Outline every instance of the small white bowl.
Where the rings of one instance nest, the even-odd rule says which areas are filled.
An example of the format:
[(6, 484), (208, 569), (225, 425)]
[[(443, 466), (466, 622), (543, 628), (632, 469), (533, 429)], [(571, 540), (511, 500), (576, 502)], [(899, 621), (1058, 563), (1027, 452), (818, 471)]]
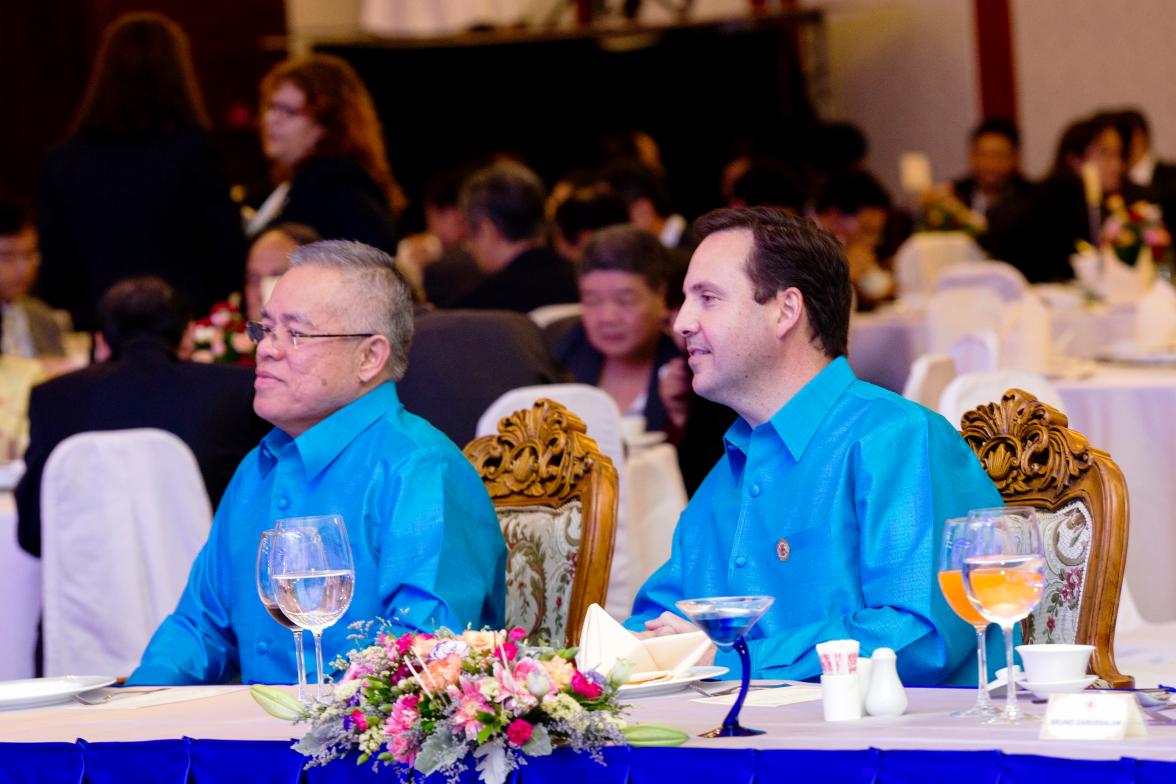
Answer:
[(1087, 670), (1090, 658), (1095, 648), (1091, 645), (1061, 644), (1025, 644), (1015, 647), (1022, 659), (1025, 679), (1038, 683), (1048, 683), (1079, 680), (1087, 676)]

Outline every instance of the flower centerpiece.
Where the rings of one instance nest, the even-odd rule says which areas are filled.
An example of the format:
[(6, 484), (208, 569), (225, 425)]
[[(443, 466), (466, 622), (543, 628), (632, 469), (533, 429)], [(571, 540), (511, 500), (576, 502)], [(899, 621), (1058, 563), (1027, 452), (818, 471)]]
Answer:
[(240, 294), (234, 293), (227, 300), (214, 304), (207, 316), (196, 321), (192, 332), (193, 348), (189, 359), (198, 362), (232, 364), (253, 367), (255, 347), (246, 332), (246, 322), (240, 310)]
[[(309, 729), (294, 748), (310, 758), (309, 765), (323, 764), (358, 751), (358, 763), (398, 763), (426, 775), (438, 770), (453, 781), (473, 760), (482, 782), (500, 784), (530, 756), (545, 756), (560, 744), (587, 753), (602, 764), (601, 747), (614, 744), (673, 745), (686, 741), (685, 733), (658, 725), (625, 725), (615, 693), (628, 674), (628, 666), (619, 664), (608, 676), (578, 670), (573, 661), (576, 650), (528, 644), (524, 630), (449, 632), (397, 634), (389, 624), (381, 621), (373, 641), (335, 659), (334, 666), (344, 672), (329, 701), (302, 708), (289, 694), (271, 687), (253, 686), (254, 698), (274, 716), (311, 723)], [(371, 623), (353, 625), (360, 639), (369, 639)]]
[(920, 200), (920, 211), (916, 229), (923, 231), (962, 231), (975, 236), (987, 231), (987, 223), (985, 217), (963, 203), (949, 186), (936, 186), (925, 191)]
[(1152, 261), (1161, 262), (1171, 245), (1171, 236), (1163, 224), (1161, 212), (1158, 206), (1141, 200), (1127, 206), (1122, 196), (1116, 194), (1107, 198), (1106, 204), (1109, 214), (1102, 227), (1100, 240), (1103, 246), (1110, 248), (1121, 261), (1132, 266), (1137, 263), (1144, 248), (1149, 249)]

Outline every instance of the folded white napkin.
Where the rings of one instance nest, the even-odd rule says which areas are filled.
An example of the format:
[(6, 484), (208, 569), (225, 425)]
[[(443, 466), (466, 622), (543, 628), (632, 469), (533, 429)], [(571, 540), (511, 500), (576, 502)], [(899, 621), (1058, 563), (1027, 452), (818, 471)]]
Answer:
[(1135, 342), (1138, 347), (1146, 349), (1163, 349), (1172, 346), (1176, 339), (1176, 293), (1171, 284), (1162, 279), (1156, 279), (1147, 292), (1137, 304), (1133, 329)]
[(696, 663), (706, 652), (710, 644), (709, 638), (702, 631), (644, 639), (639, 638), (615, 620), (596, 603), (588, 607), (581, 633), (576, 663), (579, 670), (594, 670), (607, 675), (619, 659), (624, 659), (633, 666), (627, 683), (639, 683), (672, 678), (682, 674)]
[(1017, 301), (1007, 306), (1008, 322), (1001, 340), (1000, 363), (1003, 367), (1039, 371), (1045, 371), (1050, 365), (1052, 346), (1052, 338), (1049, 312), (1042, 300), (1034, 294), (1027, 292)]

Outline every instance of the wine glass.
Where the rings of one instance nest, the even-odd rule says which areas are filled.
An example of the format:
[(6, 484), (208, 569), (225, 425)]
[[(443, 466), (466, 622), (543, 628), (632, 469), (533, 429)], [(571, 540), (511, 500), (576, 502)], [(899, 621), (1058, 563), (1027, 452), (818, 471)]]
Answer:
[(991, 718), (999, 712), (992, 704), (988, 696), (985, 634), (989, 622), (972, 606), (965, 592), (963, 578), (963, 561), (972, 551), (975, 540), (969, 528), (970, 518), (955, 518), (945, 521), (939, 564), (938, 582), (947, 604), (962, 619), (974, 628), (977, 640), (978, 684), (976, 703), (970, 708), (950, 713), (952, 717), (976, 717)]
[(342, 517), (334, 515), (278, 520), (270, 554), (270, 568), (279, 606), (284, 614), (300, 627), (312, 632), (315, 644), (316, 668), (316, 699), (323, 700), (323, 680), (322, 631), (336, 622), (347, 610), (351, 602), (354, 585), (354, 565), (348, 537)]
[(302, 636), (302, 628), (285, 615), (278, 604), (275, 587), (270, 570), (270, 554), (276, 530), (272, 529), (261, 532), (258, 550), (256, 570), (256, 577), (259, 596), (265, 608), (274, 620), (292, 632), (295, 644), (295, 656), (298, 679), (298, 700), (305, 703), (306, 674)]
[(984, 618), (1001, 626), (1004, 634), (1008, 678), (1006, 707), (1001, 713), (990, 719), (988, 723), (1015, 724), (1034, 719), (1021, 711), (1017, 704), (1013, 662), (1012, 632), (1015, 624), (1027, 616), (1040, 603), (1045, 581), (1042, 541), (1035, 513), (1027, 514), (1016, 508), (999, 508), (991, 510), (977, 510), (968, 522), (968, 535), (974, 539), (972, 552), (963, 558), (964, 587), (969, 600)]
[(764, 731), (742, 727), (737, 719), (750, 685), (751, 662), (745, 636), (774, 602), (773, 596), (732, 596), (728, 597), (713, 597), (676, 601), (676, 606), (686, 614), (692, 622), (701, 627), (718, 647), (733, 646), (740, 658), (741, 670), (741, 685), (737, 698), (720, 727), (701, 734), (703, 738), (742, 736), (763, 734)]

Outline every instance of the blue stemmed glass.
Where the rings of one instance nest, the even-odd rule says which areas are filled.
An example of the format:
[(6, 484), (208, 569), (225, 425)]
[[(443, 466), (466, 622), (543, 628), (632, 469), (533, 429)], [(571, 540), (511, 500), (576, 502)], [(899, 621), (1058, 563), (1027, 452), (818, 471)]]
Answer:
[(745, 636), (774, 602), (774, 596), (731, 596), (727, 597), (711, 597), (685, 600), (676, 602), (676, 606), (695, 624), (704, 630), (710, 639), (719, 647), (732, 647), (739, 654), (741, 667), (741, 684), (736, 700), (720, 727), (701, 734), (702, 738), (742, 736), (764, 734), (762, 730), (745, 728), (738, 723), (739, 714), (750, 685), (751, 662)]

